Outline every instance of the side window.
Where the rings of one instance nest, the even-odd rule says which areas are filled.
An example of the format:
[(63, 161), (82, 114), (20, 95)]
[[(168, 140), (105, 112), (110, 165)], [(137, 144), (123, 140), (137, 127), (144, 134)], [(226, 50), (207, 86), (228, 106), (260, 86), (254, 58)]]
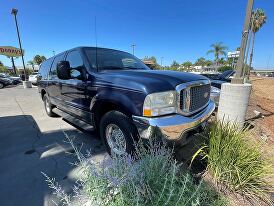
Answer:
[(79, 78), (77, 77), (81, 76), (80, 69), (83, 68), (84, 64), (81, 56), (79, 52), (80, 51), (72, 51), (67, 54), (66, 61), (68, 61), (70, 64), (70, 68), (72, 69), (71, 72), (71, 76), (74, 78)]
[(46, 60), (41, 64), (39, 69), (38, 76), (40, 76), (41, 80), (47, 80), (48, 76), (48, 73), (50, 69), (50, 67), (52, 63), (53, 59), (52, 58), (47, 60)]
[(83, 61), (81, 56), (79, 52), (80, 51), (72, 51), (68, 53), (66, 58), (66, 62), (67, 60), (70, 64), (70, 67), (73, 69), (78, 69), (82, 67), (83, 67)]
[(64, 54), (61, 54), (55, 57), (51, 67), (51, 69), (49, 73), (49, 80), (58, 79), (57, 74), (57, 64), (58, 62), (63, 60), (64, 58)]

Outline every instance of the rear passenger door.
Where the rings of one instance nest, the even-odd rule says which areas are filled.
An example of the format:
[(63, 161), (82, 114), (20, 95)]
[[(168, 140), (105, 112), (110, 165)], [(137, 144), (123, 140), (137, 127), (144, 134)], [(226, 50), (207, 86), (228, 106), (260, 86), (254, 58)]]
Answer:
[(47, 91), (50, 98), (51, 103), (58, 106), (62, 104), (61, 93), (61, 84), (60, 80), (57, 76), (57, 64), (58, 62), (63, 60), (64, 59), (65, 53), (63, 53), (58, 55), (54, 58), (48, 77), (48, 91)]
[(61, 96), (65, 103), (66, 104), (64, 110), (66, 110), (71, 113), (89, 122), (91, 117), (89, 113), (89, 103), (87, 102), (86, 93), (86, 81), (81, 79), (76, 78), (81, 74), (77, 70), (81, 70), (84, 75), (86, 70), (81, 54), (78, 50), (73, 50), (68, 52), (65, 60), (69, 62), (71, 70), (71, 76), (75, 78), (73, 78), (68, 80), (62, 80), (62, 85)]

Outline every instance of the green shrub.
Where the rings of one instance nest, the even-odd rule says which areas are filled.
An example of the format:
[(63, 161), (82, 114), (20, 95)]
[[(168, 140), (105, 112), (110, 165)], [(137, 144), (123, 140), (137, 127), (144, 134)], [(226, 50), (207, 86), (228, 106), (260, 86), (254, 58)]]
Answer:
[(232, 70), (234, 69), (230, 66), (221, 66), (223, 67), (219, 67), (218, 70), (218, 71), (222, 73), (223, 72), (228, 70)]
[(249, 134), (247, 130), (239, 130), (235, 125), (233, 126), (220, 122), (214, 122), (205, 133), (205, 136), (207, 140), (205, 144), (196, 152), (192, 159), (192, 160), (198, 156), (207, 159), (208, 164), (207, 169), (216, 181), (225, 186), (232, 191), (241, 193), (242, 194), (249, 198), (259, 198), (265, 201), (269, 201), (267, 192), (269, 192), (270, 187), (265, 179), (271, 174), (271, 166), (268, 160), (265, 159), (261, 152), (260, 146), (254, 142), (250, 140)]
[(165, 205), (176, 206), (184, 205), (186, 206), (191, 205), (195, 206), (202, 205), (213, 205), (217, 206), (226, 205), (226, 201), (222, 198), (211, 188), (203, 183), (194, 184), (192, 177), (187, 172), (183, 172), (181, 166), (173, 158), (172, 151), (157, 143), (154, 143), (147, 147), (139, 146), (137, 149), (136, 155), (114, 156), (105, 160), (101, 164), (96, 164), (86, 158), (73, 146), (79, 159), (84, 172), (81, 179), (77, 181), (78, 185), (74, 187), (76, 201), (72, 201), (71, 195), (66, 194), (55, 180), (45, 175), (49, 185), (61, 199), (63, 205), (90, 205), (103, 206), (107, 205), (116, 206), (128, 206), (137, 205), (144, 206)]

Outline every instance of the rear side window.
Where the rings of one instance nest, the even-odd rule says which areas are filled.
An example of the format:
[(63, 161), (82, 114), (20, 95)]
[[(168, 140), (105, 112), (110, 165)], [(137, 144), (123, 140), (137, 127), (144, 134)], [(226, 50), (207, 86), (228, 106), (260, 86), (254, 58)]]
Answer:
[(38, 75), (41, 76), (41, 80), (47, 80), (48, 76), (48, 73), (50, 69), (51, 63), (52, 65), (53, 58), (51, 58), (49, 59), (44, 61), (40, 66), (39, 70)]
[(64, 53), (59, 55), (58, 55), (55, 57), (51, 67), (51, 69), (49, 73), (49, 80), (51, 80), (58, 79), (57, 74), (57, 64), (58, 62), (63, 60), (64, 58)]

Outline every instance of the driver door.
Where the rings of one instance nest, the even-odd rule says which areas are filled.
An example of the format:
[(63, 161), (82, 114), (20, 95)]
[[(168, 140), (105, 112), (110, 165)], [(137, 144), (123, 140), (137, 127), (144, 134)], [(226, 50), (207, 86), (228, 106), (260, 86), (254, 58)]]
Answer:
[(91, 121), (91, 116), (89, 113), (89, 108), (88, 99), (86, 95), (86, 81), (80, 78), (82, 75), (80, 71), (86, 70), (85, 69), (84, 65), (83, 60), (79, 51), (77, 50), (73, 50), (68, 52), (66, 58), (64, 59), (70, 63), (71, 72), (71, 76), (72, 78), (68, 80), (61, 80), (62, 87), (61, 88), (61, 96), (63, 100), (64, 104), (62, 108), (62, 109), (71, 114), (89, 122)]

